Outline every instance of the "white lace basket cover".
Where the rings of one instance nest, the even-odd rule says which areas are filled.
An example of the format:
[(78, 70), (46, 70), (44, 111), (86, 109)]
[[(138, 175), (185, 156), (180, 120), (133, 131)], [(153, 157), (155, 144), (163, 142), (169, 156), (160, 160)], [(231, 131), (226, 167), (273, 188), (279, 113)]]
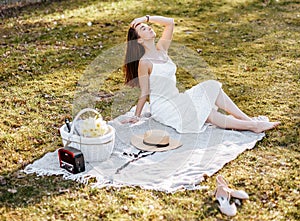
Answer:
[(80, 126), (80, 119), (79, 121), (80, 116), (87, 112), (93, 112), (98, 115), (100, 113), (94, 109), (90, 108), (85, 108), (78, 113), (75, 117), (71, 125), (71, 129), (69, 133), (66, 124), (60, 128), (60, 132), (62, 140), (64, 146), (69, 145), (74, 148), (81, 150), (84, 156), (85, 162), (93, 162), (97, 161), (99, 162), (107, 160), (111, 155), (114, 147), (115, 137), (115, 130), (112, 126), (108, 125), (108, 132), (102, 136), (96, 137), (88, 137), (80, 136), (76, 129), (76, 126)]

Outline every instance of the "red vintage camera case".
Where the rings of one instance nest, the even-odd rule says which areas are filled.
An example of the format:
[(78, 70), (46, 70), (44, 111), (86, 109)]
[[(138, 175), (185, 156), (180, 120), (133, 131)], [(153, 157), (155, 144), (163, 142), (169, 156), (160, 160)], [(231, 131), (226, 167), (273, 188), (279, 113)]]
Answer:
[(72, 173), (75, 174), (85, 171), (85, 165), (83, 153), (79, 150), (69, 146), (65, 146), (67, 147), (61, 148), (58, 151), (58, 152), (60, 167), (63, 168)]

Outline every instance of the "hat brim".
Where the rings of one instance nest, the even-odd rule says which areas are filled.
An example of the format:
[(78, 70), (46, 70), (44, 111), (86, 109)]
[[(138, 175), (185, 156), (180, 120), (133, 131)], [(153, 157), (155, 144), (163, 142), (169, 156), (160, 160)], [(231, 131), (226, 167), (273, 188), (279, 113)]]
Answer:
[(175, 149), (183, 145), (182, 144), (182, 143), (176, 140), (171, 138), (170, 136), (169, 141), (169, 145), (165, 147), (160, 147), (147, 145), (143, 143), (144, 135), (142, 134), (138, 135), (133, 135), (131, 139), (131, 144), (136, 147), (136, 148), (144, 151), (155, 152), (161, 152)]

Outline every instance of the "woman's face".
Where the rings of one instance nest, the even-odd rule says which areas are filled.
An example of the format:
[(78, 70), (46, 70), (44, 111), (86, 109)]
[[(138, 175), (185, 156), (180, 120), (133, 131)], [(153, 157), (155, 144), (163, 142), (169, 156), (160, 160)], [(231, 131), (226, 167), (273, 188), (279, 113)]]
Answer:
[(136, 31), (140, 37), (141, 38), (145, 40), (150, 39), (152, 39), (156, 37), (156, 34), (151, 27), (146, 24), (142, 23), (138, 24), (137, 25), (135, 28)]

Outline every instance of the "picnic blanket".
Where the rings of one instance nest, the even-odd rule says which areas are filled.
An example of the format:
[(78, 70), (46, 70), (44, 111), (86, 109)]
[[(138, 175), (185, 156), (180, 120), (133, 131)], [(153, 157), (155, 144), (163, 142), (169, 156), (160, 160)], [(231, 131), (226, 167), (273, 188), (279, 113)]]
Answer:
[[(161, 124), (150, 117), (143, 117), (141, 121), (136, 124), (121, 124), (120, 121), (129, 115), (133, 115), (134, 109), (132, 111), (118, 117), (109, 123), (116, 129), (116, 138), (113, 152), (111, 156), (107, 161), (101, 162), (86, 162), (86, 168), (85, 172), (77, 174), (72, 174), (59, 167), (58, 151), (48, 153), (25, 168), (24, 172), (28, 174), (35, 173), (39, 176), (48, 175), (62, 175), (64, 179), (69, 179), (84, 183), (99, 188), (110, 186), (120, 187), (125, 186), (138, 186), (142, 188), (167, 192), (175, 192), (182, 189), (193, 190), (207, 187), (200, 185), (206, 176), (211, 176), (222, 168), (227, 163), (233, 160), (245, 150), (253, 148), (257, 141), (261, 140), (265, 135), (263, 132), (258, 134), (248, 131), (225, 130), (208, 124), (206, 129), (203, 133), (187, 134), (180, 134), (171, 128)], [(142, 152), (130, 144), (130, 139), (133, 134), (141, 134), (150, 129), (158, 129), (167, 131), (171, 137), (181, 141), (184, 144), (180, 148), (164, 152)]]

